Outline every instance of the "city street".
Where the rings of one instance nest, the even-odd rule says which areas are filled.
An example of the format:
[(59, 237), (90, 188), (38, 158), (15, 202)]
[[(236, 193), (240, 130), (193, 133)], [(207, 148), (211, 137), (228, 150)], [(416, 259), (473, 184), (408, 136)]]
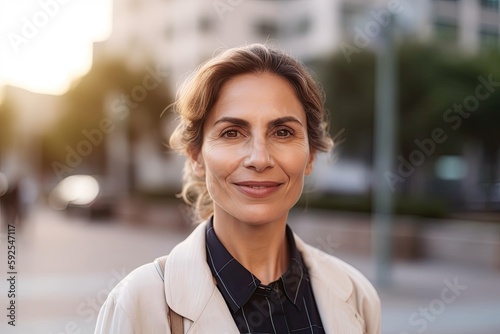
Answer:
[[(144, 226), (111, 221), (89, 221), (83, 218), (72, 217), (40, 206), (32, 213), (21, 231), (16, 231), (17, 284), (16, 289), (16, 327), (9, 326), (5, 315), (1, 315), (0, 333), (41, 334), (92, 333), (99, 308), (113, 286), (129, 272), (135, 268), (169, 252), (171, 248), (189, 233), (189, 227), (170, 230), (160, 226)], [(383, 334), (389, 334), (496, 334), (500, 333), (500, 271), (480, 266), (467, 266), (434, 261), (435, 262), (398, 262), (394, 265), (392, 287), (379, 289), (383, 308)], [(369, 219), (366, 217), (309, 212), (294, 214), (289, 218), (292, 228), (309, 243), (328, 252), (333, 253), (355, 266), (371, 279), (375, 276), (372, 259), (366, 256), (344, 251), (330, 236), (332, 224), (348, 224), (350, 219)], [(7, 247), (5, 231), (2, 231), (0, 268), (2, 280), (0, 284), (1, 308), (6, 314), (8, 284), (7, 279)], [(164, 218), (168, 221), (168, 210)]]

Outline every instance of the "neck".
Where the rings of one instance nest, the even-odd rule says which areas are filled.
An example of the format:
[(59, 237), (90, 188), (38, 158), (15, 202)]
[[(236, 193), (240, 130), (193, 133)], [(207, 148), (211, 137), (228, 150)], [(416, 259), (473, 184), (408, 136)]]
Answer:
[(232, 217), (225, 215), (217, 215), (217, 211), (214, 215), (213, 224), (216, 235), (224, 246), (233, 257), (248, 270), (253, 274), (264, 284), (268, 284), (278, 279), (286, 270), (288, 266), (290, 254), (286, 237), (286, 216), (283, 220), (267, 223), (251, 224), (239, 221)]

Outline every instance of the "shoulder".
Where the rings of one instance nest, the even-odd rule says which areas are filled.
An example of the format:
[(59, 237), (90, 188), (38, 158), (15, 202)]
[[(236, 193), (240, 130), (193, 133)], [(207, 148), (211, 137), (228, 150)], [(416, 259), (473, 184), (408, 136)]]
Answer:
[(164, 291), (164, 284), (153, 262), (149, 263), (135, 269), (120, 282), (115, 287), (108, 296), (99, 313), (96, 329), (96, 333), (138, 333), (142, 332), (146, 329), (150, 330), (164, 327), (167, 322), (166, 317), (167, 312)]
[(316, 268), (311, 268), (314, 272), (318, 272), (318, 271), (326, 273), (329, 277), (337, 277), (342, 276), (348, 279), (348, 281), (342, 281), (347, 287), (350, 283), (355, 293), (362, 295), (369, 299), (378, 300), (379, 298), (375, 289), (371, 282), (356, 268), (344, 261), (334, 256), (305, 243), (304, 246), (304, 251), (316, 261), (308, 261)]
[(351, 265), (336, 257), (304, 243), (300, 241), (303, 256), (311, 277), (323, 287), (332, 291), (362, 318), (369, 333), (380, 333), (380, 328), (381, 306), (380, 299), (376, 290), (370, 281), (358, 270)]
[(111, 291), (110, 296), (111, 297), (120, 302), (125, 304), (132, 299), (134, 300), (138, 300), (148, 295), (152, 292), (163, 290), (163, 282), (158, 271), (153, 262), (151, 262), (137, 268), (131, 272)]

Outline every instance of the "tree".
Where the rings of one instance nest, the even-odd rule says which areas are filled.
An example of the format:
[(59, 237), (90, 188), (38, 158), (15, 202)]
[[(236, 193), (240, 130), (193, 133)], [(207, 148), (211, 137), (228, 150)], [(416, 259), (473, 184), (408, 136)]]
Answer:
[[(166, 88), (166, 80), (165, 73), (152, 66), (146, 66), (139, 71), (132, 71), (119, 60), (98, 60), (86, 75), (79, 79), (64, 96), (65, 103), (63, 116), (56, 126), (45, 137), (45, 166), (51, 170), (53, 162), (64, 162), (69, 150), (76, 150), (81, 143), (89, 138), (91, 133), (96, 129), (102, 131), (105, 138), (106, 131), (102, 130), (103, 124), (111, 131), (127, 118), (129, 139), (133, 142), (142, 134), (147, 133), (152, 134), (158, 138), (157, 142), (161, 145), (162, 139), (160, 124), (160, 117), (163, 110), (171, 101), (171, 97)], [(92, 145), (92, 153), (85, 157), (85, 162), (93, 167), (96, 173), (103, 169), (105, 161), (105, 145)]]
[[(435, 144), (433, 150), (425, 159), (431, 160), (440, 155), (447, 154), (462, 155), (464, 143), (470, 140), (478, 141), (484, 150), (483, 164), (488, 171), (484, 177), (484, 183), (493, 184), (498, 168), (500, 141), (499, 123), (500, 89), (500, 55), (499, 51), (473, 56), (449, 53), (431, 45), (403, 44), (398, 55), (398, 133), (397, 154), (407, 158), (414, 150), (419, 149), (417, 142), (432, 138), (432, 132), (439, 128), (445, 132), (446, 140)], [(324, 62), (319, 71), (326, 95), (326, 105), (331, 113), (331, 127), (334, 134), (343, 128), (345, 135), (342, 153), (346, 156), (362, 158), (366, 163), (371, 164), (374, 100), (374, 54), (364, 51), (356, 56), (356, 60), (348, 64), (340, 52)], [(477, 86), (491, 79), (495, 82), (487, 98), (479, 100), (475, 97)], [(468, 109), (474, 109), (470, 113), (464, 108), (460, 113), (454, 110), (465, 104)]]
[(368, 164), (371, 160), (371, 144), (373, 133), (374, 89), (374, 55), (364, 52), (356, 56), (356, 61), (351, 64), (347, 64), (342, 54), (337, 54), (318, 66), (318, 78), (321, 82), (326, 96), (325, 105), (330, 114), (330, 130), (333, 136), (338, 135), (335, 142), (344, 156), (362, 159), (368, 157)]
[(14, 124), (14, 110), (11, 102), (7, 96), (0, 105), (0, 155), (1, 157), (1, 152), (8, 148), (11, 142), (12, 138), (12, 128)]

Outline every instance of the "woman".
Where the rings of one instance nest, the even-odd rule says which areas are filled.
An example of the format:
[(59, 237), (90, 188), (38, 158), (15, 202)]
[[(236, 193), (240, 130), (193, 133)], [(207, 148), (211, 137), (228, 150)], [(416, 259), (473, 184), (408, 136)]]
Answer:
[(288, 214), (301, 195), (305, 176), (311, 172), (316, 152), (327, 152), (333, 144), (326, 130), (325, 114), (319, 89), (303, 66), (291, 57), (262, 45), (257, 44), (228, 50), (201, 66), (181, 89), (175, 106), (181, 122), (170, 139), (171, 146), (187, 155), (182, 196), (194, 208), (202, 223), (163, 260), (164, 268), (156, 261), (136, 269), (111, 292), (99, 314), (96, 333), (168, 333), (173, 332), (196, 333), (340, 333), (380, 333), (380, 303), (376, 291), (364, 276), (347, 264), (304, 243), (287, 226)]

